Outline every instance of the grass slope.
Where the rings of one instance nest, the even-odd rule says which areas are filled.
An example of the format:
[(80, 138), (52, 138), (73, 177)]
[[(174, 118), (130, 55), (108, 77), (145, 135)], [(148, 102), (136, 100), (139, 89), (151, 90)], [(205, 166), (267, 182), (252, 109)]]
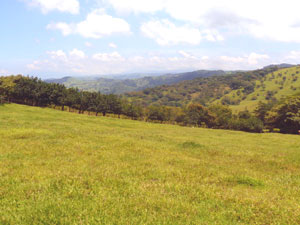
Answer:
[(273, 134), (254, 134), (230, 131), (201, 129), (146, 123), (136, 121), (80, 115), (48, 109), (43, 109), (12, 104), (0, 107), (0, 224), (300, 224), (300, 136)]
[[(247, 109), (250, 111), (254, 110), (260, 101), (265, 102), (267, 101), (267, 96), (274, 97), (277, 99), (295, 94), (300, 93), (300, 68), (298, 65), (297, 67), (287, 68), (279, 70), (269, 74), (262, 80), (256, 80), (256, 86), (254, 92), (248, 95), (242, 95), (244, 94), (238, 95), (237, 93), (238, 91), (242, 92), (242, 89), (233, 91), (223, 97), (227, 97), (236, 100), (240, 100), (240, 103), (237, 105), (232, 105), (231, 107), (235, 113), (236, 112), (241, 111)], [(219, 102), (222, 100), (218, 100), (215, 102)]]

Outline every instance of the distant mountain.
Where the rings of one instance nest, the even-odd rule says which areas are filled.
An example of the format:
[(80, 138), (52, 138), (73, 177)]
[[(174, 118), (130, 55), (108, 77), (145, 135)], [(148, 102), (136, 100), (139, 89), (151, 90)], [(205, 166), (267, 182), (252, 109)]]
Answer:
[(272, 64), (264, 67), (263, 69), (273, 68), (277, 67), (278, 68), (288, 68), (296, 66), (296, 65), (284, 63), (280, 64)]
[(121, 94), (130, 92), (139, 91), (150, 88), (162, 85), (169, 85), (177, 83), (181, 81), (188, 80), (192, 80), (196, 78), (205, 77), (226, 75), (226, 72), (219, 70), (209, 71), (211, 70), (200, 70), (198, 71), (183, 73), (173, 74), (169, 74), (157, 76), (146, 76), (141, 78), (131, 79), (116, 79), (106, 78), (102, 77), (98, 78), (93, 77), (85, 78), (65, 77), (60, 79), (49, 79), (45, 81), (49, 83), (56, 83), (63, 84), (67, 87), (76, 87), (82, 90), (93, 91), (100, 91), (101, 93), (110, 94), (110, 93), (117, 94)]
[(68, 77), (64, 77), (59, 79), (50, 79), (44, 80), (48, 83), (55, 83), (62, 84), (66, 82), (73, 77), (66, 76)]

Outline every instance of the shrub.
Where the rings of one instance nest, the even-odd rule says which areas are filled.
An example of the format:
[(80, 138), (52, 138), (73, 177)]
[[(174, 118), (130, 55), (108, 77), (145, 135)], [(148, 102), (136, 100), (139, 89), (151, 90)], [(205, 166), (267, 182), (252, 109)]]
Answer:
[(234, 120), (231, 121), (231, 128), (235, 130), (245, 131), (248, 132), (253, 132), (260, 133), (263, 131), (264, 125), (263, 127), (263, 122), (259, 119), (255, 117), (251, 116), (250, 118), (246, 119), (241, 118)]

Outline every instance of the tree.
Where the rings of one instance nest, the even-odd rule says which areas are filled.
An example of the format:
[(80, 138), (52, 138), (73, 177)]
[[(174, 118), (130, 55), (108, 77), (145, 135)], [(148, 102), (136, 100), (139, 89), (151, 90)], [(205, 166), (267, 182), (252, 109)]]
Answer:
[(5, 95), (4, 88), (2, 86), (3, 82), (4, 81), (0, 80), (0, 105), (3, 104), (6, 96)]
[(265, 118), (268, 112), (269, 111), (270, 111), (275, 104), (275, 102), (274, 101), (270, 101), (266, 103), (260, 101), (254, 112), (255, 116), (261, 120), (261, 121), (265, 122)]
[(158, 121), (162, 122), (164, 121), (166, 117), (164, 111), (163, 112), (163, 107), (157, 106), (150, 106), (149, 108), (148, 106), (147, 115), (147, 119), (153, 121)]
[(245, 111), (240, 111), (238, 114), (238, 118), (241, 119), (248, 119), (252, 117), (251, 113), (247, 110), (243, 110)]
[(232, 119), (232, 110), (227, 106), (221, 105), (217, 104), (219, 105), (212, 105), (209, 107), (209, 111), (214, 115), (215, 119), (215, 127), (224, 129), (228, 129), (229, 127), (230, 120)]
[(89, 92), (85, 91), (81, 91), (80, 94), (80, 100), (79, 109), (79, 113), (83, 113), (82, 114), (87, 110), (89, 109), (91, 102), (91, 95), (93, 95)]
[(191, 104), (187, 107), (186, 112), (186, 116), (185, 121), (188, 125), (189, 124), (196, 126), (201, 126), (204, 124), (208, 127), (213, 127), (215, 118), (213, 114), (205, 107), (199, 104)]
[(279, 128), (281, 133), (288, 133), (297, 134), (300, 129), (300, 96), (293, 96), (285, 99), (278, 104), (272, 108), (272, 110), (267, 113), (266, 120), (268, 125), (273, 128)]
[(80, 100), (80, 95), (78, 89), (70, 88), (68, 88), (66, 92), (66, 96), (61, 99), (65, 104), (65, 105), (69, 107), (69, 112), (71, 109), (72, 108), (79, 108)]
[(110, 107), (108, 107), (110, 112), (114, 114), (117, 114), (119, 118), (122, 113), (122, 107), (121, 100), (115, 95), (111, 94), (107, 96), (106, 95), (107, 101), (107, 105)]
[(101, 95), (100, 92), (97, 96), (96, 101), (96, 115), (97, 117), (98, 113), (102, 113), (102, 114), (104, 117), (109, 110), (109, 107), (107, 99), (105, 95)]
[(126, 102), (128, 101), (123, 101), (122, 108), (122, 110), (124, 114), (132, 119), (136, 119), (144, 117), (143, 116), (143, 110), (141, 106), (131, 103)]

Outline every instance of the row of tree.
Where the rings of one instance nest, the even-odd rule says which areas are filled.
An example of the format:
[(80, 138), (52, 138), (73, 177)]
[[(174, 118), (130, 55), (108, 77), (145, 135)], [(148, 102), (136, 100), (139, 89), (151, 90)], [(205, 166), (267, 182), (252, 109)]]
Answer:
[(94, 112), (98, 115), (98, 113), (102, 113), (104, 117), (108, 113), (120, 115), (124, 112), (121, 99), (115, 95), (104, 95), (100, 93), (94, 92), (79, 91), (78, 89), (72, 88), (67, 88), (63, 85), (59, 84), (47, 83), (37, 78), (23, 77), (25, 76), (17, 75), (19, 76), (2, 77), (0, 80), (0, 94), (5, 101), (28, 105), (44, 107), (49, 105), (60, 106), (63, 111), (66, 106), (70, 109), (68, 110), (75, 109), (80, 113), (84, 113), (85, 111)]
[(300, 128), (300, 97), (294, 97), (278, 102), (260, 103), (254, 114), (244, 111), (234, 115), (228, 106), (220, 105), (212, 105), (208, 107), (195, 103), (190, 104), (186, 107), (154, 106), (143, 107), (117, 95), (105, 95), (98, 92), (87, 92), (72, 88), (67, 88), (63, 85), (43, 82), (39, 79), (17, 75), (19, 76), (0, 77), (0, 102), (12, 102), (16, 103), (42, 107), (49, 106), (61, 107), (62, 110), (76, 110), (78, 113), (93, 112), (97, 117), (99, 113), (104, 116), (108, 113), (118, 115), (123, 115), (132, 119), (135, 119), (165, 123), (172, 123), (189, 126), (239, 130), (251, 132), (262, 132), (266, 127), (272, 130), (278, 128), (285, 133), (297, 133)]

